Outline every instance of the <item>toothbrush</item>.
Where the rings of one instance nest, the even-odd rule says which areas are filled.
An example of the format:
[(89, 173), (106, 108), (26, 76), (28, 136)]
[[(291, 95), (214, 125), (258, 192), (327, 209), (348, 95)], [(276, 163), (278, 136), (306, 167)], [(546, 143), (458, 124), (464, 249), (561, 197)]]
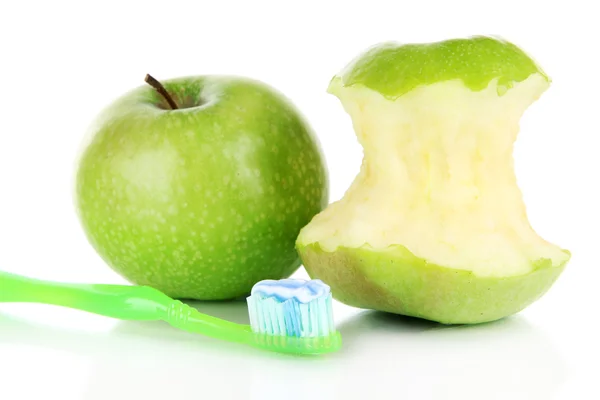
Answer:
[(136, 286), (97, 284), (78, 284), (43, 281), (0, 271), (0, 302), (24, 302), (48, 304), (72, 308), (122, 320), (152, 321), (162, 320), (179, 329), (223, 340), (249, 345), (260, 349), (284, 353), (301, 354), (321, 354), (337, 351), (341, 346), (341, 335), (335, 329), (332, 316), (330, 288), (319, 280), (308, 281), (286, 279), (279, 281), (266, 280), (256, 284), (247, 300), (249, 308), (251, 325), (238, 324), (201, 313), (195, 309), (148, 286)]

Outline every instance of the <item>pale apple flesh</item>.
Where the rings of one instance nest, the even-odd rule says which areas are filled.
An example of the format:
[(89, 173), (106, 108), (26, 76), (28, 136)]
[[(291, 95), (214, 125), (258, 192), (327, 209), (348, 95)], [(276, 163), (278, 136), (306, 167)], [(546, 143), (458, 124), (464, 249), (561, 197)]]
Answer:
[(543, 294), (560, 274), (570, 256), (568, 252), (540, 238), (529, 224), (524, 203), (514, 174), (512, 152), (519, 128), (519, 120), (526, 108), (538, 98), (548, 85), (547, 78), (535, 73), (505, 92), (492, 79), (487, 88), (478, 91), (470, 90), (459, 80), (445, 81), (419, 87), (395, 99), (386, 98), (378, 92), (362, 86), (344, 87), (339, 77), (332, 81), (330, 91), (338, 96), (351, 119), (365, 154), (361, 171), (343, 198), (318, 215), (300, 233), (297, 246), (309, 274), (331, 285), (334, 296), (347, 304), (425, 318), (447, 323), (476, 323), (494, 320), (518, 312)]

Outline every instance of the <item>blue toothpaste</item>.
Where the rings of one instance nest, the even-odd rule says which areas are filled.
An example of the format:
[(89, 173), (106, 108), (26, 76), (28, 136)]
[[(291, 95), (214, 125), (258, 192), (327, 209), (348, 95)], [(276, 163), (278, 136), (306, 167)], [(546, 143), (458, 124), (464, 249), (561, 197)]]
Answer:
[(264, 280), (257, 283), (252, 290), (251, 295), (261, 294), (264, 297), (274, 297), (281, 301), (285, 301), (291, 299), (301, 303), (307, 303), (320, 297), (330, 294), (330, 287), (320, 280), (310, 280), (310, 281), (291, 279), (282, 279), (280, 280)]

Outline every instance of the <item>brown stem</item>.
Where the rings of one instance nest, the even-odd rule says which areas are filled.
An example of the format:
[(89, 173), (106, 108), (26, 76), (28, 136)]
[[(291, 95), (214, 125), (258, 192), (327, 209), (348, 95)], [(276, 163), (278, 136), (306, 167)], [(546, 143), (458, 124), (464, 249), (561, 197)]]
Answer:
[(145, 78), (145, 82), (154, 88), (157, 92), (163, 96), (171, 108), (174, 110), (179, 109), (176, 103), (171, 96), (160, 82), (150, 75), (148, 73)]

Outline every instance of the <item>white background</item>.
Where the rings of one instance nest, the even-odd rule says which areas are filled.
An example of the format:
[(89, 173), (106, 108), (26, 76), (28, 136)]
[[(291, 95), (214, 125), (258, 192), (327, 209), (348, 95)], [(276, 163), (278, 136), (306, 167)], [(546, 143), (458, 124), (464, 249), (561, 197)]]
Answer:
[[(199, 74), (240, 74), (263, 80), (281, 90), (299, 106), (319, 135), (330, 169), (332, 201), (341, 197), (358, 170), (362, 154), (349, 120), (336, 99), (324, 92), (330, 78), (362, 49), (387, 39), (405, 42), (432, 41), (477, 34), (494, 34), (506, 37), (533, 55), (553, 79), (552, 87), (526, 112), (515, 151), (516, 169), (532, 224), (541, 236), (571, 250), (574, 256), (561, 278), (545, 297), (518, 315), (496, 323), (472, 327), (450, 327), (367, 312), (336, 304), (334, 312), (346, 345), (340, 353), (320, 359), (298, 359), (265, 353), (178, 332), (160, 323), (120, 322), (75, 311), (35, 305), (0, 305), (0, 398), (6, 400), (47, 398), (74, 399), (190, 399), (194, 398), (308, 399), (359, 398), (448, 399), (599, 399), (598, 279), (600, 152), (599, 27), (593, 1), (374, 1), (355, 2), (223, 1), (154, 2), (100, 1), (0, 1), (0, 269), (47, 279), (81, 282), (123, 283), (97, 256), (85, 240), (74, 213), (71, 192), (74, 162), (84, 131), (98, 111), (117, 96), (141, 83), (147, 71), (160, 79)], [(206, 312), (247, 323), (245, 305), (241, 304), (199, 305)]]

